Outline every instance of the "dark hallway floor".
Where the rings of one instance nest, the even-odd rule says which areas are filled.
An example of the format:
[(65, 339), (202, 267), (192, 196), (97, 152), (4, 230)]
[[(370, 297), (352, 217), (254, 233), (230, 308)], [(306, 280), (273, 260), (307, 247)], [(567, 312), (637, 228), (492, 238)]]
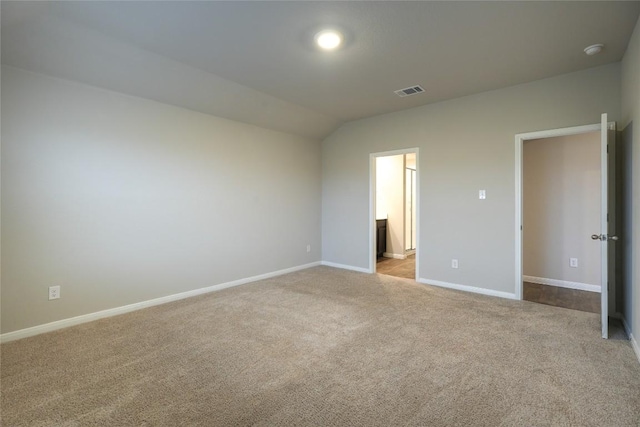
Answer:
[(600, 313), (601, 296), (600, 293), (558, 287), (532, 283), (527, 282), (523, 282), (523, 299), (528, 301), (587, 312)]

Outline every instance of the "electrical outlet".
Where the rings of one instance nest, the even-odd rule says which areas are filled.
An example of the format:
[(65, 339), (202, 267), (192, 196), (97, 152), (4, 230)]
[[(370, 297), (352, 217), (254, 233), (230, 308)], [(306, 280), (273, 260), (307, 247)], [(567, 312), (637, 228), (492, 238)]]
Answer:
[(307, 253), (309, 253), (311, 252), (311, 245), (307, 245), (307, 249), (306, 247)]
[(486, 190), (479, 190), (479, 199), (482, 200), (486, 199)]
[(578, 259), (576, 258), (570, 258), (570, 267), (575, 268), (579, 267), (578, 266)]
[(452, 259), (451, 262), (451, 267), (455, 269), (459, 268), (458, 267), (458, 260), (456, 259)]
[(54, 286), (51, 286), (48, 288), (49, 292), (49, 300), (59, 299), (60, 297), (60, 286), (58, 285)]

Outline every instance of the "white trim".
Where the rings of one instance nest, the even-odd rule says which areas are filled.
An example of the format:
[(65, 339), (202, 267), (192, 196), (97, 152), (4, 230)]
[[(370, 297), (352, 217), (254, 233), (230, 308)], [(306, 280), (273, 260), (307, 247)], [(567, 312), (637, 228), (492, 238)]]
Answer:
[(403, 254), (397, 254), (385, 252), (383, 253), (383, 257), (388, 258), (399, 259), (403, 260), (407, 258), (407, 255)]
[(366, 273), (373, 273), (369, 269), (353, 266), (336, 263), (327, 261), (322, 261), (320, 265), (336, 268), (355, 271), (357, 272)]
[(618, 317), (617, 318), (621, 320), (623, 327), (628, 337), (632, 336), (631, 329), (626, 321), (625, 317), (620, 313)]
[(3, 343), (37, 335), (48, 332), (93, 321), (126, 313), (191, 297), (249, 283), (282, 275), (320, 265), (320, 261), (310, 263), (233, 281), (194, 290), (179, 293), (131, 304), (65, 319), (23, 329), (7, 333), (0, 335), (0, 343)]
[(633, 350), (637, 358), (639, 363), (640, 363), (640, 346), (632, 333), (631, 329), (626, 321), (625, 317), (623, 315), (621, 318), (623, 326), (627, 335), (628, 336)]
[(518, 134), (516, 136), (524, 140), (539, 139), (574, 135), (592, 132), (598, 132), (602, 129), (600, 123), (595, 123), (597, 124), (584, 125), (572, 127), (553, 129), (550, 130), (536, 131)]
[(524, 136), (521, 134), (515, 136), (515, 215), (515, 298), (522, 301), (523, 289), (522, 285), (523, 269), (523, 247), (522, 243), (523, 239), (523, 230), (522, 226), (523, 220), (523, 202), (522, 198), (523, 184), (523, 178), (522, 174), (523, 166), (523, 148)]
[(636, 340), (633, 334), (630, 333), (629, 336), (630, 341), (633, 349), (637, 358), (639, 363), (640, 363), (640, 346)]
[[(608, 161), (609, 163), (608, 148), (609, 144), (608, 137), (608, 125), (607, 112), (601, 115), (600, 145), (601, 151), (600, 156), (601, 160), (600, 173), (601, 196), (600, 219), (600, 233), (605, 236), (609, 236), (609, 180)], [(608, 256), (609, 252), (609, 246), (607, 241), (600, 242), (601, 258), (601, 320), (602, 338), (607, 339), (609, 334), (608, 326), (609, 312), (609, 298), (608, 294), (609, 280), (609, 260)], [(615, 217), (615, 211), (610, 214)]]
[(522, 174), (523, 166), (523, 142), (528, 140), (555, 137), (572, 135), (600, 131), (601, 129), (601, 123), (556, 129), (516, 134), (515, 137), (515, 234), (515, 273), (514, 294), (517, 299), (522, 300), (522, 289), (523, 269), (522, 260), (523, 256), (522, 235), (523, 213), (522, 209), (523, 205), (522, 194), (523, 189), (522, 184), (523, 178)]
[(597, 285), (588, 284), (584, 283), (568, 281), (553, 279), (530, 276), (523, 275), (522, 281), (527, 282), (535, 283), (539, 284), (553, 286), (571, 289), (583, 290), (586, 291), (600, 293), (601, 291), (601, 287)]
[(429, 279), (420, 278), (416, 281), (423, 284), (468, 292), (503, 298), (508, 299), (517, 299), (516, 295), (513, 293), (499, 291), (483, 288), (476, 287), (446, 282)]
[(369, 270), (361, 269), (354, 270), (370, 273), (376, 273), (377, 251), (373, 244), (376, 242), (376, 223), (375, 212), (376, 200), (375, 196), (376, 182), (376, 158), (381, 157), (415, 153), (416, 157), (416, 248), (415, 252), (416, 256), (416, 265), (415, 269), (416, 277), (416, 281), (419, 275), (420, 227), (420, 186), (419, 147), (401, 149), (389, 151), (372, 153), (369, 154), (369, 170), (370, 174), (369, 179), (369, 241)]

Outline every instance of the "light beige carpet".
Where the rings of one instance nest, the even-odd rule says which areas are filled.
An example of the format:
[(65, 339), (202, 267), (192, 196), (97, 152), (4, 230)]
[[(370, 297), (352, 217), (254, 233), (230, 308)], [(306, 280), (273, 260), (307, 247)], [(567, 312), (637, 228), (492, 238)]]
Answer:
[(640, 421), (640, 367), (628, 341), (600, 339), (598, 315), (536, 304), (474, 295), (420, 285), (408, 280), (320, 267), (1, 345), (1, 381), (2, 425), (9, 426), (241, 426), (246, 425), (287, 426), (638, 426)]

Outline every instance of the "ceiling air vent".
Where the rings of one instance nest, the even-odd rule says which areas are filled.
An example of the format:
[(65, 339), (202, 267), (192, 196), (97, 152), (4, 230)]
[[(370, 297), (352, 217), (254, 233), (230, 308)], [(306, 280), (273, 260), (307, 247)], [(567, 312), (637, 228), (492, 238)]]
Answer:
[(399, 90), (394, 91), (394, 93), (401, 97), (405, 97), (425, 92), (424, 91), (424, 90), (421, 86), (417, 85), (415, 86), (409, 87)]

